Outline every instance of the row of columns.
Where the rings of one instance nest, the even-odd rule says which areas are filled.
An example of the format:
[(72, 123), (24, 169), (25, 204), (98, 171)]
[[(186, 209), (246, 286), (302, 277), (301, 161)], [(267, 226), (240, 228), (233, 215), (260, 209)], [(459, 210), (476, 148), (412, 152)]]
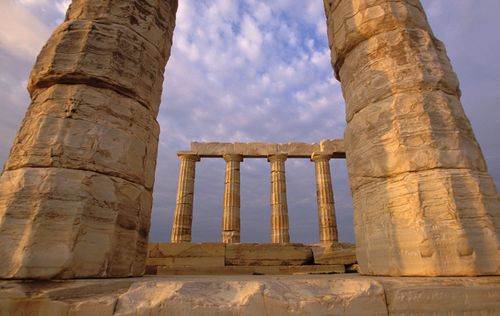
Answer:
[[(195, 152), (179, 152), (180, 166), (177, 197), (171, 236), (171, 242), (175, 243), (182, 242), (191, 242), (191, 233), (193, 210), (193, 204), (195, 173), (196, 162), (201, 159)], [(335, 213), (333, 190), (329, 161), (333, 156), (324, 152), (312, 153), (311, 159), (315, 167), (318, 215), (320, 242), (325, 244), (338, 241), (338, 237)], [(286, 154), (278, 153), (267, 156), (271, 171), (271, 190), (270, 194), (271, 214), (271, 243), (290, 243), (285, 168)], [(240, 164), (243, 160), (243, 156), (239, 154), (225, 154), (223, 157), (226, 162), (221, 239), (223, 243), (240, 243)]]

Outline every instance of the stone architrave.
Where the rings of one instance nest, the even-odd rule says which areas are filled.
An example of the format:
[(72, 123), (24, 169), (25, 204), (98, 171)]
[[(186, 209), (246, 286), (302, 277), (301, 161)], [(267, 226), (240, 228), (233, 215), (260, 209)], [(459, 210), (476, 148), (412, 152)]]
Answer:
[(101, 0), (74, 0), (67, 13), (65, 21), (57, 27), (39, 55), (30, 77), (28, 87), (32, 101), (20, 128), (0, 179), (0, 278), (35, 279), (139, 276), (143, 274), (147, 248), (159, 128), (156, 119), (161, 95), (164, 69), (170, 54), (177, 4), (177, 0), (137, 0), (123, 1)]
[(223, 157), (226, 162), (224, 194), (223, 206), (222, 227), (221, 239), (223, 243), (240, 243), (240, 164), (243, 160), (243, 156), (239, 154), (225, 154)]
[(433, 34), (419, 0), (324, 0), (334, 74), (341, 82), (346, 104), (347, 127), (345, 133), (346, 156), (354, 207), (357, 256), (362, 274), (374, 275), (411, 276), (500, 275), (500, 203), (495, 185), (489, 173), (483, 156), (461, 104), (458, 78), (453, 71), (444, 46)]
[(271, 243), (290, 243), (289, 230), (289, 224), (287, 200), (286, 189), (285, 166), (285, 162), (287, 158), (287, 154), (278, 153), (267, 156), (270, 163), (271, 171), (271, 192), (270, 196), (271, 208)]
[(338, 236), (335, 212), (331, 173), (329, 161), (333, 155), (322, 152), (316, 152), (312, 154), (311, 159), (314, 163), (315, 167), (317, 202), (320, 242), (323, 244), (330, 244), (338, 241)]
[(180, 165), (177, 196), (171, 235), (171, 243), (187, 242), (191, 242), (192, 238), (192, 224), (193, 210), (196, 162), (200, 160), (199, 156), (196, 153), (187, 151), (188, 152), (178, 152), (178, 156), (180, 160)]

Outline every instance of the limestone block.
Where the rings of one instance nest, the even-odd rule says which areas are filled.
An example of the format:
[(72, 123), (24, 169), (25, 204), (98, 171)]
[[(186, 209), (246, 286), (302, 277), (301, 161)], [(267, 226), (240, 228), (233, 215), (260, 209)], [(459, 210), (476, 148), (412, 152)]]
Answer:
[(329, 245), (321, 244), (311, 246), (314, 256), (314, 263), (317, 265), (349, 265), (353, 264), (357, 262), (356, 255), (356, 247), (354, 244), (346, 243), (333, 243)]
[(225, 245), (221, 243), (153, 243), (149, 243), (148, 250), (148, 258), (187, 257), (224, 257), (225, 253)]
[(407, 278), (367, 277), (348, 275), (243, 276), (197, 276), (170, 276), (98, 280), (80, 280), (57, 282), (26, 282), (6, 281), (0, 282), (0, 314), (5, 315), (75, 316), (100, 315), (104, 316), (119, 315), (308, 315), (390, 315), (409, 314), (413, 315), (442, 314), (460, 315), (465, 314), (496, 315), (500, 307), (500, 279), (496, 277), (468, 278)]
[(354, 192), (353, 201), (355, 209), (364, 211), (355, 213), (355, 225), (357, 258), (360, 264), (361, 272), (368, 274), (397, 275), (469, 275), (487, 274), (494, 275), (500, 273), (500, 253), (498, 246), (500, 217), (497, 206), (496, 189), (488, 174), (461, 169), (451, 170), (442, 169), (424, 171), (417, 173), (407, 173), (387, 179), (380, 179), (362, 187)]
[(413, 172), (422, 170), (463, 168), (485, 172), (487, 169), (485, 161), (468, 121), (457, 97), (438, 91), (415, 94), (398, 94), (373, 104), (359, 113), (353, 118), (345, 132), (345, 139), (349, 146), (349, 158), (347, 162), (351, 177), (350, 183), (353, 190), (375, 178), (394, 176), (407, 172)]
[(271, 266), (288, 265), (297, 265), (312, 264), (314, 261), (312, 250), (307, 246), (291, 243), (293, 244), (227, 244), (225, 252), (225, 266), (249, 266), (253, 265), (257, 266), (262, 265)]
[[(192, 142), (190, 146), (190, 150), (197, 153), (201, 157), (222, 157), (226, 154), (237, 154), (253, 158), (266, 158), (270, 155), (281, 153), (287, 154), (289, 157), (298, 158), (309, 158), (313, 152), (320, 151), (322, 145), (314, 143), (293, 142), (281, 144), (262, 142), (236, 143), (206, 142)], [(322, 140), (323, 146), (329, 150), (334, 151), (334, 158), (345, 158), (345, 152), (343, 142), (342, 140)]]
[(426, 278), (422, 280), (421, 278), (384, 278), (380, 281), (383, 285), (386, 295), (387, 305), (389, 314), (400, 315), (398, 314), (415, 315), (433, 314), (436, 315), (442, 314), (481, 315), (497, 315), (500, 311), (500, 278), (484, 278)]
[[(324, 0), (325, 6), (325, 12), (327, 16), (327, 33), (332, 55), (332, 63), (337, 76), (347, 54), (358, 45), (370, 37), (368, 35), (384, 33), (400, 27), (430, 30), (423, 8), (418, 0), (399, 0), (389, 1), (385, 0), (365, 1), (366, 0), (356, 1)], [(331, 18), (334, 14), (336, 18)]]
[(140, 275), (143, 271), (146, 252), (151, 206), (151, 192), (138, 185), (119, 178), (87, 171), (57, 168), (25, 168), (4, 172), (0, 179), (0, 217), (2, 221), (0, 228), (1, 241), (0, 254), (0, 276), (7, 278), (36, 278), (40, 279), (55, 278), (101, 277)]
[(134, 99), (152, 111), (156, 117), (160, 102), (163, 80), (163, 76), (166, 60), (160, 51), (146, 39), (137, 35), (132, 29), (122, 25), (88, 20), (74, 20), (65, 22), (58, 27), (42, 50), (32, 71), (28, 87), (31, 94), (37, 89), (45, 87), (55, 82), (64, 83), (78, 83), (110, 89)]
[(294, 142), (289, 142), (291, 143), (282, 144), (278, 144), (278, 148), (277, 152), (287, 153), (287, 155), (292, 156), (300, 156), (309, 157), (313, 152), (321, 150), (320, 149), (320, 145), (315, 143), (309, 144), (310, 143)]
[[(417, 96), (422, 93), (437, 90), (459, 97), (460, 93), (458, 80), (446, 55), (446, 51), (442, 43), (435, 39), (433, 35), (423, 30), (397, 29), (386, 33), (375, 35), (368, 40), (361, 43), (349, 53), (349, 57), (345, 61), (340, 71), (343, 93), (348, 105), (346, 109), (346, 118), (349, 123), (354, 115), (372, 104), (394, 95), (398, 92), (403, 92), (415, 90), (420, 92), (404, 93), (402, 94)], [(463, 109), (453, 109), (454, 105), (448, 105), (443, 109), (453, 113)], [(440, 103), (436, 107), (444, 105)]]
[(225, 263), (224, 257), (174, 257), (158, 258), (150, 258), (146, 259), (146, 263), (147, 269), (152, 269), (149, 267), (162, 267), (166, 268), (185, 267), (189, 267), (189, 270), (193, 270), (198, 268), (215, 267), (223, 267)]
[(66, 20), (95, 20), (101, 22), (111, 22), (117, 24), (126, 26), (132, 30), (139, 36), (152, 44), (161, 52), (164, 57), (168, 57), (172, 43), (172, 38), (168, 35), (173, 33), (173, 29), (175, 25), (175, 13), (177, 9), (177, 1), (141, 0), (118, 1), (108, 0), (73, 0), (67, 14)]
[(222, 267), (225, 263), (225, 249), (224, 244), (214, 243), (204, 243), (200, 244), (188, 243), (150, 243), (148, 249), (148, 258), (145, 263), (149, 267), (155, 266), (174, 267)]
[(83, 85), (55, 85), (37, 92), (28, 111), (22, 127), (18, 133), (4, 170), (13, 170), (25, 167), (57, 167), (93, 171), (119, 177), (144, 186), (149, 189), (153, 188), (159, 132), (159, 126), (152, 114), (137, 102), (108, 89), (99, 89)]
[(120, 297), (115, 311), (119, 316), (133, 310), (135, 314), (172, 315), (319, 315), (363, 315), (386, 315), (386, 310), (383, 297), (383, 288), (375, 282), (368, 280), (327, 280), (311, 276), (303, 277), (295, 276), (274, 278), (268, 277), (251, 280), (232, 276), (212, 278), (197, 277), (176, 277), (171, 281), (151, 281), (132, 285), (128, 291)]
[(320, 141), (320, 150), (321, 152), (325, 152), (331, 154), (333, 158), (345, 158), (345, 144), (343, 140), (333, 139), (325, 139)]
[(254, 142), (250, 143), (235, 143), (234, 148), (235, 152), (243, 154), (244, 156), (257, 157), (264, 157), (270, 154), (278, 152), (278, 144), (261, 142)]
[(190, 151), (197, 152), (200, 156), (211, 157), (215, 157), (220, 156), (221, 158), (223, 154), (228, 153), (236, 153), (234, 149), (234, 145), (231, 143), (209, 142), (191, 142), (190, 147)]

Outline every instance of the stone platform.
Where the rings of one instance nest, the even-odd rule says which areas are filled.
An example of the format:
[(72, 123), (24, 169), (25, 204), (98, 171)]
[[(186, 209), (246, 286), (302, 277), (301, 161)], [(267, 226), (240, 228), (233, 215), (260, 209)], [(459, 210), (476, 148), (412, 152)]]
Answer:
[(150, 275), (183, 275), (216, 274), (222, 275), (231, 274), (267, 274), (271, 275), (286, 274), (344, 273), (346, 266), (350, 266), (356, 262), (354, 245), (337, 243), (327, 247), (320, 245), (306, 245), (297, 243), (281, 244), (239, 243), (232, 244), (214, 243), (150, 243), (148, 249), (148, 257), (146, 263), (146, 273)]
[(500, 277), (459, 277), (423, 278), (369, 277), (350, 274), (344, 275), (270, 276), (154, 276), (140, 278), (118, 279), (25, 282), (17, 281), (0, 281), (0, 315), (48, 315), (52, 316), (67, 315), (77, 316), (88, 315), (106, 316), (111, 315), (316, 315), (401, 315), (444, 314), (500, 315)]

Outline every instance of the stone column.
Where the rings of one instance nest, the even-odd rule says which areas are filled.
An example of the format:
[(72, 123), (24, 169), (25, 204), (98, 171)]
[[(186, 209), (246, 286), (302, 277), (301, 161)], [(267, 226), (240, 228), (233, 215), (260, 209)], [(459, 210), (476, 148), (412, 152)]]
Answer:
[(243, 160), (243, 156), (238, 154), (226, 154), (223, 156), (226, 163), (224, 195), (222, 225), (222, 243), (240, 243), (240, 164)]
[(268, 157), (268, 161), (270, 162), (271, 170), (271, 192), (270, 196), (271, 204), (271, 243), (287, 243), (290, 241), (289, 232), (289, 225), (287, 201), (286, 191), (285, 162), (287, 158), (287, 154), (273, 154)]
[(323, 244), (330, 244), (338, 241), (338, 234), (335, 214), (334, 199), (329, 161), (333, 155), (321, 152), (311, 154), (311, 159), (314, 163), (315, 167), (317, 199), (318, 217), (320, 241)]
[(151, 0), (114, 1), (110, 0), (74, 0), (67, 13), (65, 21), (54, 31), (39, 55), (30, 77), (28, 87), (32, 101), (20, 128), (0, 179), (0, 277), (24, 279), (118, 277), (139, 276), (143, 273), (148, 240), (159, 127), (156, 121), (161, 95), (164, 69), (170, 54), (177, 4), (176, 0), (155, 1)]
[(362, 273), (373, 275), (438, 275), (496, 275), (500, 273), (500, 206), (495, 185), (489, 174), (483, 156), (461, 104), (459, 83), (448, 59), (444, 45), (432, 33), (422, 6), (418, 0), (324, 0), (335, 76), (341, 81), (346, 104), (347, 127), (345, 133), (346, 154), (355, 214), (355, 230), (358, 262)]
[(171, 235), (171, 243), (186, 242), (191, 242), (192, 238), (192, 224), (193, 208), (196, 162), (200, 160), (199, 156), (193, 152), (177, 152), (180, 162), (180, 168), (179, 172), (177, 196)]

